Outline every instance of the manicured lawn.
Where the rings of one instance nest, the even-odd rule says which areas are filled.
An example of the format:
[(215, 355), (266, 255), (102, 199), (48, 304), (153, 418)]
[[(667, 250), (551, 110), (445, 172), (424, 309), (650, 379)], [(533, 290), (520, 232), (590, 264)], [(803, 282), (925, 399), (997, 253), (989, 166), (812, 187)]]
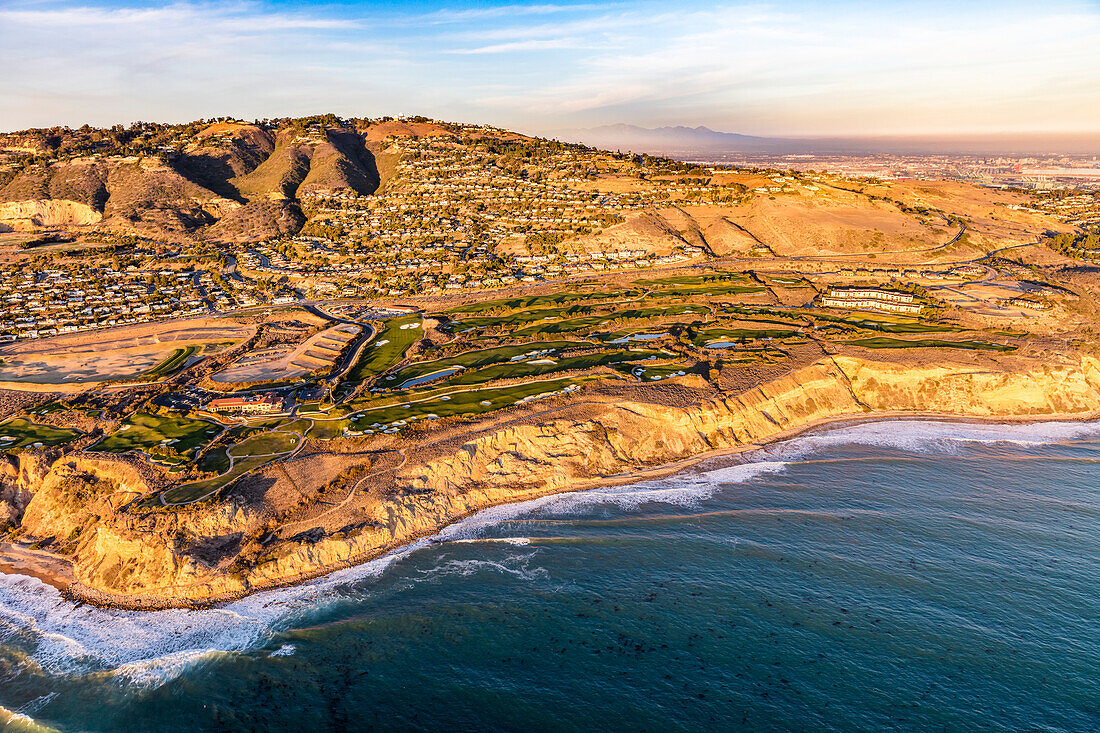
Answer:
[(358, 430), (380, 430), (398, 421), (413, 421), (424, 418), (479, 414), (490, 412), (510, 406), (525, 398), (560, 391), (570, 386), (582, 383), (585, 378), (577, 378), (528, 383), (501, 388), (486, 388), (441, 395), (422, 402), (408, 402), (366, 411), (355, 416), (351, 421), (351, 428)]
[(603, 314), (582, 318), (576, 318), (558, 321), (539, 322), (513, 332), (514, 337), (534, 337), (570, 333), (587, 330), (606, 324), (616, 327), (626, 322), (646, 320), (683, 315), (700, 315), (708, 313), (710, 309), (701, 305), (682, 304), (676, 305), (621, 310), (610, 314)]
[(699, 331), (692, 341), (698, 346), (704, 346), (716, 342), (737, 342), (742, 340), (763, 339), (778, 339), (802, 336), (799, 332), (793, 330), (777, 329), (750, 329), (728, 328), (716, 328)]
[(451, 357), (411, 364), (400, 369), (384, 378), (383, 385), (396, 387), (412, 379), (457, 366), (467, 369), (474, 369), (496, 363), (506, 362), (515, 357), (535, 351), (555, 351), (586, 346), (586, 342), (553, 341), (555, 342), (535, 342), (471, 351)]
[(844, 342), (848, 344), (868, 348), (955, 348), (971, 350), (984, 350), (1004, 352), (1016, 350), (1017, 346), (989, 342), (973, 341), (952, 341), (936, 339), (909, 340), (885, 337), (878, 337)]
[(443, 312), (447, 314), (474, 314), (502, 310), (517, 310), (535, 308), (546, 306), (557, 306), (584, 301), (609, 300), (637, 297), (641, 293), (634, 290), (615, 290), (607, 292), (589, 292), (585, 293), (569, 292), (479, 302), (458, 306)]
[(239, 457), (260, 456), (286, 453), (296, 448), (300, 441), (299, 437), (292, 433), (284, 432), (268, 432), (251, 437), (229, 448), (230, 456)]
[(175, 349), (165, 360), (148, 370), (140, 374), (139, 377), (155, 378), (159, 378), (170, 375), (182, 368), (188, 359), (202, 348), (196, 345), (189, 346)]
[[(271, 457), (251, 457), (237, 460), (232, 471), (226, 474), (201, 481), (184, 484), (166, 490), (161, 494), (166, 502), (170, 504), (195, 501), (223, 487), (238, 477), (273, 460)], [(141, 503), (146, 506), (160, 506), (158, 495), (152, 495)]]
[(197, 448), (219, 434), (223, 428), (208, 421), (164, 416), (145, 413), (138, 413), (133, 416), (116, 431), (95, 443), (88, 450), (117, 453), (122, 453), (132, 450), (148, 452), (163, 443), (170, 446), (177, 453), (185, 458), (194, 453)]
[(490, 366), (479, 370), (462, 372), (446, 380), (445, 385), (463, 385), (482, 384), (505, 379), (540, 376), (565, 371), (590, 369), (600, 366), (605, 366), (647, 359), (652, 356), (669, 356), (665, 353), (654, 351), (635, 351), (620, 349), (558, 359), (549, 358), (512, 362)]
[(344, 378), (344, 384), (355, 385), (372, 379), (399, 363), (404, 357), (406, 352), (422, 335), (421, 317), (417, 315), (390, 319), (385, 322), (385, 326), (365, 349), (359, 359)]
[(0, 424), (0, 451), (17, 448), (33, 447), (37, 444), (44, 446), (50, 446), (68, 442), (78, 437), (81, 433), (75, 430), (59, 428), (53, 426), (37, 424), (22, 418), (15, 418)]

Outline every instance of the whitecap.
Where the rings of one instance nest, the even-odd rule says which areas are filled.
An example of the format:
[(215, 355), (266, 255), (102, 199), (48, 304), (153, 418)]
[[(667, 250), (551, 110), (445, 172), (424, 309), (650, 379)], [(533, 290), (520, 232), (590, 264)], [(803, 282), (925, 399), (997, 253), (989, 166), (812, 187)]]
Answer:
[(1100, 422), (989, 423), (904, 419), (880, 421), (830, 428), (781, 442), (757, 452), (751, 457), (767, 456), (789, 461), (796, 460), (833, 448), (849, 445), (857, 445), (893, 449), (917, 453), (955, 454), (965, 449), (967, 443), (990, 445), (1001, 444), (1023, 446), (1045, 445), (1100, 436)]
[[(12, 711), (0, 705), (0, 729), (14, 733), (45, 733), (56, 732), (56, 729), (37, 722), (24, 711)], [(45, 697), (54, 697), (52, 693)]]
[(419, 573), (422, 578), (456, 575), (463, 577), (467, 577), (487, 572), (496, 574), (512, 576), (522, 580), (529, 581), (548, 576), (547, 569), (540, 567), (530, 567), (530, 562), (536, 553), (531, 553), (524, 555), (515, 555), (506, 557), (500, 560), (478, 559), (445, 559), (434, 566)]
[(136, 612), (77, 605), (61, 597), (57, 590), (31, 577), (0, 573), (0, 628), (8, 628), (4, 643), (24, 649), (30, 660), (52, 676), (77, 676), (108, 673), (117, 677), (120, 682), (142, 687), (155, 687), (177, 676), (188, 668), (226, 652), (240, 651), (262, 645), (279, 631), (305, 616), (345, 597), (347, 588), (356, 582), (380, 575), (391, 562), (426, 545), (424, 540), (373, 561), (297, 586), (261, 592), (214, 609)]
[[(503, 534), (509, 521), (522, 517), (546, 517), (572, 514), (607, 505), (633, 510), (648, 503), (695, 505), (727, 486), (749, 483), (763, 476), (783, 471), (792, 462), (841, 445), (864, 445), (927, 453), (959, 451), (966, 443), (1037, 445), (1100, 436), (1099, 423), (1057, 422), (1023, 424), (964, 423), (923, 420), (894, 420), (837, 427), (795, 438), (740, 456), (730, 465), (703, 464), (685, 472), (662, 479), (556, 495), (489, 508), (444, 529), (436, 535), (359, 566), (337, 572), (298, 586), (261, 592), (214, 609), (133, 612), (76, 605), (60, 597), (55, 589), (27, 576), (0, 574), (0, 631), (5, 645), (17, 647), (49, 674), (68, 676), (111, 673), (123, 684), (147, 687), (160, 685), (189, 668), (216, 658), (220, 654), (259, 648), (272, 641), (281, 630), (303, 622), (307, 616), (363, 592), (358, 582), (381, 575), (394, 561), (437, 542), (486, 539), (520, 545), (531, 543), (528, 537), (486, 537), (490, 529)], [(472, 573), (490, 570), (532, 578), (539, 573), (512, 559), (492, 568), (477, 561), (451, 561), (436, 567), (436, 572)]]

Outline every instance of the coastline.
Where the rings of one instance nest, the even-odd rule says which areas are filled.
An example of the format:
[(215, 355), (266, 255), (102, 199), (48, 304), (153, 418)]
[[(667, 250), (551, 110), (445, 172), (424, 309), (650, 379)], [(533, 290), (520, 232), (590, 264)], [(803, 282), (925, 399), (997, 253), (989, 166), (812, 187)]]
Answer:
[(950, 412), (885, 410), (848, 413), (813, 419), (770, 435), (764, 440), (705, 451), (686, 458), (649, 467), (580, 481), (568, 489), (534, 490), (517, 494), (506, 500), (462, 514), (428, 530), (409, 535), (400, 541), (380, 546), (340, 562), (273, 582), (255, 584), (246, 592), (217, 595), (199, 601), (178, 596), (123, 596), (88, 587), (76, 581), (71, 564), (67, 558), (2, 542), (0, 546), (0, 573), (33, 577), (59, 590), (63, 597), (73, 602), (130, 611), (150, 611), (176, 608), (201, 609), (216, 607), (265, 591), (294, 586), (324, 577), (334, 572), (365, 564), (432, 536), (488, 508), (520, 503), (548, 496), (569, 494), (663, 478), (682, 472), (706, 460), (744, 454), (828, 427), (908, 420), (969, 424), (1034, 424), (1050, 422), (1091, 422), (1100, 419), (1100, 410), (1073, 413), (1032, 415), (970, 415)]

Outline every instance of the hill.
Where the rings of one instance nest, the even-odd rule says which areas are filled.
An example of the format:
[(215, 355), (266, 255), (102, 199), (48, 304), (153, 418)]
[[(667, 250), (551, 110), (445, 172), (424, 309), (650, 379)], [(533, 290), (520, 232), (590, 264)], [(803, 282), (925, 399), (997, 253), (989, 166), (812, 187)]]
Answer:
[(57, 128), (0, 135), (0, 230), (31, 231), (62, 228), (176, 240), (262, 239), (269, 236), (297, 232), (304, 222), (299, 196), (346, 191), (367, 195), (379, 188), (380, 175), (366, 135), (352, 123), (326, 116), (250, 124), (224, 121), (171, 126), (139, 122), (129, 129)]

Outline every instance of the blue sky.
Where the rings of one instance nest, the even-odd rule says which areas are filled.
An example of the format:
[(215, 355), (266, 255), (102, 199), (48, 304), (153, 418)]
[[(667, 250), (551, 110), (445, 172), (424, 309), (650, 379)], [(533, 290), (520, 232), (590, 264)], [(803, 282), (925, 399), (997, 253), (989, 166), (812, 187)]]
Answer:
[(331, 112), (352, 116), (420, 114), (451, 120), (485, 122), (536, 133), (623, 122), (648, 126), (682, 124), (761, 135), (924, 135), (995, 132), (1100, 130), (1100, 3), (1076, 0), (1026, 3), (942, 2), (653, 3), (393, 2), (55, 2), (51, 0), (0, 0), (0, 130), (55, 124), (109, 124), (140, 119), (174, 121), (225, 115), (249, 118)]

